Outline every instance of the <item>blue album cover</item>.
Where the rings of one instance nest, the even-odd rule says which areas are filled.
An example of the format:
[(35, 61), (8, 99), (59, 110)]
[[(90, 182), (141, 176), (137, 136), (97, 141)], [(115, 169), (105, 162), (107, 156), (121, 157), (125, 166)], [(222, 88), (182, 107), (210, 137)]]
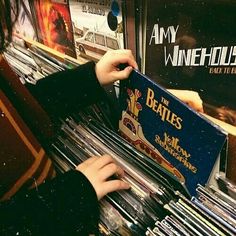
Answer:
[(122, 88), (121, 98), (122, 116), (119, 123), (119, 127), (121, 135), (147, 155), (155, 160), (166, 169), (177, 177), (180, 181), (185, 184), (191, 195), (195, 195), (195, 189), (199, 183), (203, 185), (208, 181), (215, 163), (226, 140), (227, 134), (220, 128), (212, 123), (160, 86), (146, 76), (135, 70), (131, 74), (129, 79)]

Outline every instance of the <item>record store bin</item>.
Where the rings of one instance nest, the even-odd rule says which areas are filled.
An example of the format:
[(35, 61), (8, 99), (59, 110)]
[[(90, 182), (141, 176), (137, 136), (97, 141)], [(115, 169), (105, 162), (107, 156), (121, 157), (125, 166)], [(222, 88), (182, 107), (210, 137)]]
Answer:
[[(135, 142), (122, 136), (118, 126), (122, 115), (120, 111), (116, 114), (119, 103), (116, 91), (118, 84), (111, 88), (105, 88), (107, 93), (105, 99), (81, 110), (76, 110), (66, 116), (51, 120), (45, 112), (35, 100), (23, 84), (28, 83), (34, 83), (50, 74), (79, 66), (89, 60), (98, 60), (96, 53), (89, 53), (86, 36), (90, 33), (96, 34), (96, 30), (90, 28), (84, 23), (83, 29), (79, 29), (76, 20), (74, 25), (67, 23), (68, 27), (76, 31), (76, 39), (72, 35), (68, 35), (67, 47), (74, 39), (78, 48), (69, 51), (66, 56), (41, 43), (22, 37), (9, 45), (4, 53), (5, 60), (0, 60), (1, 72), (8, 80), (11, 87), (16, 93), (7, 96), (0, 91), (0, 133), (1, 155), (12, 156), (19, 158), (26, 156), (30, 160), (29, 167), (35, 165), (39, 162), (44, 163), (42, 167), (44, 175), (43, 179), (33, 175), (29, 178), (36, 180), (40, 185), (45, 179), (49, 179), (73, 169), (78, 165), (92, 156), (110, 155), (125, 172), (123, 177), (112, 176), (112, 178), (120, 178), (131, 185), (130, 189), (110, 193), (99, 201), (100, 216), (99, 221), (99, 236), (143, 236), (169, 235), (178, 236), (221, 236), (236, 235), (236, 186), (234, 182), (225, 177), (225, 173), (216, 171), (211, 177), (214, 181), (209, 181), (203, 185), (199, 183), (194, 190), (194, 195), (189, 189), (184, 181), (161, 165), (157, 160), (141, 150), (136, 148)], [(130, 31), (130, 38), (125, 39), (126, 45), (134, 49), (138, 60), (145, 59), (146, 68), (140, 63), (141, 70), (149, 75), (155, 81), (157, 72), (154, 72), (152, 57), (157, 61), (161, 62), (161, 57), (155, 58), (154, 51), (161, 52), (161, 46), (169, 49), (167, 45), (159, 43), (153, 46), (150, 42), (144, 41), (153, 34), (152, 20), (157, 18), (155, 14), (160, 14), (159, 22), (158, 33), (166, 29), (161, 27), (162, 22), (168, 28), (167, 33), (176, 30), (184, 34), (184, 30), (190, 31), (190, 22), (183, 6), (185, 2), (180, 6), (183, 11), (178, 14), (170, 20), (179, 18), (179, 25), (175, 29), (157, 10), (154, 1), (140, 1), (112, 1), (117, 20), (122, 15), (126, 24), (125, 30), (134, 29), (135, 35)], [(193, 78), (193, 67), (174, 71), (177, 67), (175, 64), (174, 69), (169, 67), (159, 67), (160, 83), (165, 92), (167, 86), (171, 85), (173, 89), (179, 89), (182, 84), (174, 77), (182, 73)], [(113, 46), (114, 42), (120, 48), (124, 47), (120, 41), (124, 42), (122, 32), (122, 24), (116, 24), (116, 37), (105, 35)], [(15, 194), (22, 186), (30, 188), (32, 184), (25, 178), (16, 186), (10, 189), (2, 196), (2, 200), (7, 199)], [(158, 1), (160, 9), (170, 14), (166, 7), (166, 3)], [(142, 20), (144, 16), (142, 10), (151, 13), (144, 25)], [(132, 7), (135, 21), (125, 16)], [(122, 14), (116, 8), (121, 2), (126, 4)], [(178, 1), (166, 1), (171, 3), (171, 9), (178, 5)], [(142, 109), (136, 99), (135, 113)], [(104, 49), (99, 45), (95, 50), (104, 53)], [(0, 173), (1, 184), (5, 182), (4, 175)], [(5, 137), (6, 133), (14, 134), (11, 139)], [(78, 1), (94, 5), (95, 1)], [(145, 29), (147, 34), (140, 37), (140, 32)], [(12, 155), (8, 147), (16, 147)], [(75, 59), (76, 54), (83, 55), (80, 59)], [(76, 13), (76, 8), (70, 10), (72, 15)], [(142, 95), (136, 90), (136, 95), (139, 99)], [(130, 130), (136, 128), (127, 122)], [(114, 23), (111, 19), (109, 27), (114, 27)], [(131, 119), (135, 120), (137, 117), (130, 113)], [(230, 142), (234, 142), (235, 135), (231, 136)], [(13, 184), (16, 179), (11, 179), (9, 185)], [(168, 77), (169, 81), (164, 80), (163, 74)], [(69, 19), (69, 15), (64, 14), (65, 20)], [(62, 9), (69, 14), (69, 10), (65, 8)], [(77, 1), (68, 1), (75, 5)], [(83, 8), (83, 14), (89, 9)], [(27, 106), (21, 105), (27, 100)], [(35, 16), (40, 15), (40, 8)], [(164, 38), (170, 39), (164, 33)], [(138, 43), (131, 43), (135, 39)], [(15, 104), (13, 100), (20, 101)], [(236, 53), (234, 48), (231, 53)], [(207, 104), (209, 109), (213, 107)], [(19, 171), (18, 176), (23, 175)], [(41, 26), (37, 24), (38, 30)], [(203, 6), (207, 1), (203, 1)], [(216, 1), (219, 5), (221, 1)], [(153, 9), (149, 6), (153, 4)], [(180, 43), (177, 39), (175, 43)], [(176, 166), (171, 166), (173, 170)]]

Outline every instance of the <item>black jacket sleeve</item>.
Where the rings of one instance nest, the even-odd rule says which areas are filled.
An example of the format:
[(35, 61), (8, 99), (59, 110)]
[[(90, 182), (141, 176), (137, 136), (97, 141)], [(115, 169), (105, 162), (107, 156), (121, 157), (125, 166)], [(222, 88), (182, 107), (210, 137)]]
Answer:
[[(8, 201), (0, 202), (0, 235), (51, 235), (83, 235), (96, 234), (99, 215), (97, 196), (94, 189), (91, 184), (83, 174), (77, 171), (72, 170), (49, 181), (30, 191), (22, 191), (17, 194)], [(41, 80), (35, 85), (27, 85), (28, 89), (52, 119), (65, 116), (77, 109), (91, 104), (103, 98), (104, 92), (96, 77), (94, 62), (90, 62), (77, 68), (53, 74)]]
[(51, 75), (39, 81), (38, 81), (36, 85), (26, 85), (32, 94), (41, 105), (48, 114), (53, 118), (62, 117), (69, 114), (74, 111), (78, 110), (82, 107), (84, 107), (104, 98), (105, 93), (103, 88), (100, 86), (99, 82), (96, 77), (95, 70), (95, 66), (94, 62), (89, 62), (85, 64), (73, 69), (60, 72)]
[(17, 194), (10, 200), (0, 203), (0, 235), (17, 235), (22, 236), (33, 235), (71, 235), (97, 235), (97, 227), (99, 215), (98, 202), (95, 190), (94, 189), (88, 180), (82, 173), (75, 170), (73, 170), (57, 177), (51, 181), (47, 182), (32, 190), (24, 193)]

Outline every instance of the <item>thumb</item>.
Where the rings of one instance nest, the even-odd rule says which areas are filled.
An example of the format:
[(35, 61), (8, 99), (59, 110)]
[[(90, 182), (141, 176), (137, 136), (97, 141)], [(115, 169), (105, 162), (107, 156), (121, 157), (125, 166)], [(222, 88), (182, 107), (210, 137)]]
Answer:
[(117, 71), (114, 73), (116, 81), (117, 80), (122, 80), (128, 78), (133, 69), (133, 67), (129, 66), (125, 67), (123, 70)]

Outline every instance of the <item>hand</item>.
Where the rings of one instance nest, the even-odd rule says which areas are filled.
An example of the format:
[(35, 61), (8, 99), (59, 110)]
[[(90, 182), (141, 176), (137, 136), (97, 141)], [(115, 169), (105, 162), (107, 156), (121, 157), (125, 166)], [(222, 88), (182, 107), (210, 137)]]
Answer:
[[(98, 62), (95, 67), (95, 69), (96, 75), (101, 85), (105, 85), (116, 81), (128, 78), (128, 77), (131, 72), (133, 68), (138, 69), (138, 67), (131, 50), (127, 50), (123, 49), (125, 50), (112, 50), (107, 52)], [(127, 66), (122, 70), (120, 70), (118, 66), (121, 64), (127, 64)]]
[(198, 93), (194, 91), (188, 90), (182, 90), (168, 89), (168, 91), (177, 97), (182, 101), (192, 108), (198, 112), (204, 112), (203, 107), (203, 102), (200, 97)]
[(96, 192), (98, 200), (99, 200), (107, 194), (107, 193), (124, 189), (129, 189), (130, 185), (118, 179), (110, 180), (108, 178), (115, 174), (119, 176), (123, 176), (124, 175), (124, 171), (119, 167), (109, 155), (103, 155), (105, 156), (97, 157), (92, 157), (82, 163), (76, 167), (76, 169), (84, 174), (93, 186)]

